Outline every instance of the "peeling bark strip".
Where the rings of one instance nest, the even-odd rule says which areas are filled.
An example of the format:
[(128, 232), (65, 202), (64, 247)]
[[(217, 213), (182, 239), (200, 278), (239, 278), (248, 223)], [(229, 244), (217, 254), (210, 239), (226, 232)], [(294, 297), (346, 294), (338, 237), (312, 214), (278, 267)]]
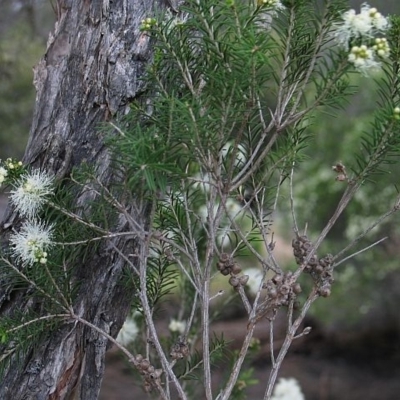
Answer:
[[(35, 69), (34, 83), (37, 90), (36, 107), (24, 162), (54, 173), (59, 178), (67, 176), (71, 169), (83, 161), (96, 166), (100, 180), (106, 184), (114, 180), (109, 168), (109, 158), (97, 128), (100, 123), (126, 111), (130, 101), (138, 97), (143, 91), (140, 80), (150, 56), (149, 39), (139, 32), (140, 21), (153, 13), (154, 8), (164, 6), (155, 0), (58, 0), (58, 19), (54, 32), (49, 38), (47, 52)], [(104, 367), (104, 356), (108, 341), (97, 333), (79, 324), (66, 324), (56, 331), (54, 335), (37, 344), (37, 351), (31, 351), (22, 364), (12, 363), (0, 385), (0, 400), (35, 399), (59, 399), (90, 400), (98, 398)], [(128, 312), (132, 295), (116, 283), (120, 279), (123, 262), (117, 255), (99, 251), (93, 258), (78, 268), (76, 273), (82, 283), (73, 308), (82, 316), (115, 337)], [(29, 296), (10, 287), (0, 292), (0, 317), (9, 315), (17, 308), (23, 310), (30, 306)], [(120, 248), (137, 247), (139, 243), (130, 243), (120, 238), (115, 244)], [(9, 212), (2, 226), (8, 228), (16, 217)], [(86, 200), (82, 195), (79, 201)], [(121, 222), (120, 230), (125, 229)]]

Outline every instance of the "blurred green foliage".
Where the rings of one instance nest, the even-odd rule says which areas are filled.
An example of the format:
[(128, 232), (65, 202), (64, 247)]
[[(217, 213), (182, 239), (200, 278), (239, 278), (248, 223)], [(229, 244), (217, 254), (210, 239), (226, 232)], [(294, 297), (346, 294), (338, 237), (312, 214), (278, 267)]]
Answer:
[(32, 2), (8, 0), (1, 4), (0, 29), (0, 160), (10, 157), (19, 158), (23, 155), (27, 141), (35, 102), (35, 89), (33, 85), (33, 68), (45, 52), (47, 36), (54, 23), (54, 14), (48, 1), (36, 1)]
[(32, 83), (33, 77), (32, 68), (38, 60), (44, 49), (43, 42), (38, 39), (32, 39), (29, 33), (29, 28), (21, 24), (10, 29), (1, 39), (0, 44), (0, 152), (0, 158), (4, 159), (10, 156), (20, 158), (25, 148), (28, 133), (31, 121), (35, 97), (35, 91)]

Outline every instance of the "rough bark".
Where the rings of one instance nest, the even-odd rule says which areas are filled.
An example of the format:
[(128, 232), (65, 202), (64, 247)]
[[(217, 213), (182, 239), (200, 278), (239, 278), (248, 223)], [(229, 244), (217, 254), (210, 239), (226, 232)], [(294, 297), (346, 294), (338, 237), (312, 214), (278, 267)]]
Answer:
[[(36, 106), (28, 144), (24, 158), (24, 162), (54, 173), (60, 179), (68, 175), (73, 167), (84, 161), (95, 166), (102, 181), (107, 184), (114, 179), (109, 169), (109, 157), (98, 129), (99, 124), (125, 112), (131, 101), (141, 95), (144, 89), (140, 80), (150, 56), (150, 40), (139, 31), (140, 21), (148, 15), (153, 15), (154, 8), (164, 6), (156, 0), (59, 0), (57, 21), (54, 32), (50, 36), (46, 53), (35, 69), (34, 83), (37, 91)], [(12, 363), (0, 385), (0, 398), (4, 400), (33, 399), (75, 399), (90, 400), (98, 398), (104, 367), (104, 357), (107, 347), (107, 340), (97, 333), (79, 324), (65, 324), (49, 337), (45, 337), (35, 350), (30, 352), (21, 365)], [(123, 263), (115, 253), (99, 251), (93, 258), (76, 270), (81, 284), (74, 306), (84, 318), (105, 330), (115, 337), (125, 319), (132, 295), (119, 284)], [(0, 315), (9, 315), (15, 309), (29, 307), (29, 295), (12, 287), (0, 290)], [(2, 230), (5, 236), (18, 221), (18, 217), (10, 210), (3, 221)], [(140, 243), (126, 243), (119, 241), (118, 246), (140, 246)]]

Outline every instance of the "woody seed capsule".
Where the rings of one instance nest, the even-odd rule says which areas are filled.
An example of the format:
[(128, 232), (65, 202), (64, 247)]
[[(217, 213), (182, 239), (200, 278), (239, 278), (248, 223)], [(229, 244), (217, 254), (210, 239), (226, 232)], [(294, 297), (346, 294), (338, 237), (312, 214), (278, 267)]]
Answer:
[(239, 284), (239, 279), (235, 276), (231, 276), (229, 280), (230, 285), (234, 286), (232, 287), (237, 287)]
[(234, 263), (231, 269), (232, 274), (236, 275), (240, 273), (242, 270), (238, 264), (236, 263)]

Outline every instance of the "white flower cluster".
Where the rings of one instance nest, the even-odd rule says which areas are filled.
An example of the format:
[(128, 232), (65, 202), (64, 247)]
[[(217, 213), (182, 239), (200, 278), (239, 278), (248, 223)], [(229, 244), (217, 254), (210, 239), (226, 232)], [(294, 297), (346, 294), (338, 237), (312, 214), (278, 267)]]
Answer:
[(53, 177), (42, 171), (38, 170), (24, 173), (22, 162), (18, 162), (8, 159), (0, 169), (0, 184), (4, 181), (5, 177), (10, 177), (10, 182), (14, 182), (15, 189), (10, 192), (10, 201), (20, 215), (27, 218), (18, 232), (14, 232), (10, 237), (10, 243), (12, 247), (12, 252), (16, 259), (22, 263), (22, 266), (31, 266), (37, 263), (42, 264), (47, 264), (48, 255), (47, 251), (52, 245), (52, 226), (47, 226), (43, 223), (37, 221), (38, 213), (46, 202), (48, 197), (53, 193)]
[(0, 167), (0, 187), (5, 180), (8, 174), (8, 172), (4, 167)]
[(377, 35), (383, 34), (389, 29), (390, 25), (388, 19), (378, 12), (376, 8), (372, 8), (364, 2), (358, 15), (353, 8), (342, 15), (342, 22), (336, 25), (335, 36), (338, 43), (343, 46), (346, 50), (350, 50), (348, 61), (353, 64), (356, 69), (366, 75), (371, 70), (379, 69), (381, 64), (380, 59), (388, 57), (390, 53), (390, 49), (385, 37), (373, 38)]
[(269, 7), (275, 11), (277, 11), (285, 8), (281, 2), (282, 1), (276, 0), (258, 0), (258, 4), (261, 5), (263, 5)]
[(374, 51), (370, 48), (365, 45), (359, 46), (353, 46), (350, 53), (348, 57), (348, 61), (353, 64), (354, 64), (355, 68), (359, 69), (360, 71), (365, 72), (371, 69), (378, 69), (380, 64), (376, 60)]
[(379, 57), (385, 58), (389, 56), (390, 52), (390, 48), (386, 38), (376, 38), (375, 41), (375, 43), (372, 48)]
[(23, 266), (31, 266), (36, 263), (45, 264), (47, 263), (47, 251), (52, 245), (52, 237), (51, 226), (48, 227), (36, 221), (25, 221), (21, 227), (20, 231), (15, 233), (10, 236), (10, 242), (13, 247), (13, 252), (17, 259), (21, 261)]
[(180, 321), (175, 319), (171, 319), (170, 323), (168, 327), (171, 332), (177, 332), (183, 335), (186, 329), (186, 322), (184, 321)]
[(148, 31), (157, 24), (157, 22), (155, 18), (146, 18), (141, 21), (140, 30), (143, 31)]
[(10, 158), (6, 159), (8, 160), (2, 161), (0, 159), (0, 188), (4, 182), (8, 179), (9, 180), (14, 176), (19, 174), (22, 170), (23, 169), (21, 161), (16, 161)]
[(16, 161), (10, 158), (8, 158), (5, 162), (5, 168), (9, 170), (16, 170), (22, 167), (23, 165), (21, 161)]
[(35, 217), (45, 203), (49, 195), (53, 194), (53, 177), (42, 171), (38, 170), (34, 170), (21, 176), (21, 177), (16, 184), (16, 189), (11, 191), (10, 200), (18, 212), (23, 216), (31, 219), (31, 218)]
[(126, 347), (128, 345), (133, 342), (136, 338), (138, 333), (139, 333), (139, 329), (134, 317), (128, 316), (121, 329), (118, 334), (117, 339), (116, 337), (117, 342)]
[(271, 400), (305, 400), (304, 394), (302, 392), (299, 384), (296, 379), (292, 378), (281, 378), (276, 385)]

